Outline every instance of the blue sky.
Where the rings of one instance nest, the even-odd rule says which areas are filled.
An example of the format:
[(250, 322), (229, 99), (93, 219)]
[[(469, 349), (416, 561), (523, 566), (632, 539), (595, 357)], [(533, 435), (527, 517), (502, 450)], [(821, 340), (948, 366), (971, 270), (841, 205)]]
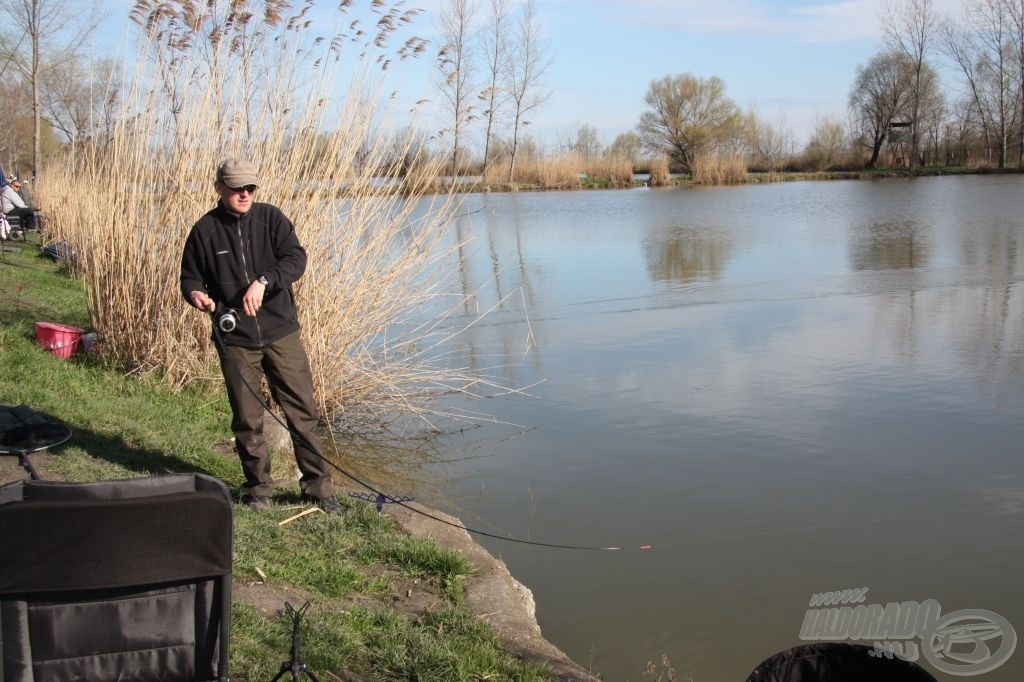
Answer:
[[(718, 76), (726, 83), (728, 96), (745, 109), (755, 108), (763, 119), (784, 123), (801, 144), (807, 140), (817, 119), (827, 116), (845, 117), (847, 95), (857, 67), (882, 48), (881, 0), (537, 0), (538, 15), (555, 56), (546, 81), (552, 97), (533, 118), (532, 133), (547, 145), (573, 136), (581, 123), (596, 127), (602, 142), (608, 145), (615, 136), (634, 127), (644, 107), (643, 98), (649, 82), (670, 74), (689, 72), (701, 77)], [(400, 63), (389, 72), (402, 97), (411, 103), (423, 97), (434, 98), (429, 60), (414, 64)], [(101, 34), (113, 38), (123, 35), (131, 0), (105, 0), (107, 15)], [(424, 36), (432, 34), (439, 0), (407, 0), (407, 5), (426, 9), (413, 30)], [(938, 10), (958, 13), (959, 0), (937, 0)], [(333, 8), (336, 0), (322, 3)]]

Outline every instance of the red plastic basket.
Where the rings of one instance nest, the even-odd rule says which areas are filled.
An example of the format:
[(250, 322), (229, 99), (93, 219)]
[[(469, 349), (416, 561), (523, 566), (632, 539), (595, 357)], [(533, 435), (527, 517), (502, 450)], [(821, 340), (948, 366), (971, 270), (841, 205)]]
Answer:
[(74, 326), (48, 322), (35, 322), (37, 343), (56, 356), (65, 359), (70, 358), (78, 349), (84, 330)]

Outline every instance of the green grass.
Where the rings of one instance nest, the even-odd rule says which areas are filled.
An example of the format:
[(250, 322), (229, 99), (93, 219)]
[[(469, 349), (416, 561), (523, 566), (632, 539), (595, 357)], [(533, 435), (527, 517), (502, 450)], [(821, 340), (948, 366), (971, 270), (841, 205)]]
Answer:
[[(303, 616), (301, 631), (302, 659), (320, 679), (369, 680), (411, 680), (447, 682), (466, 680), (518, 680), (529, 682), (549, 679), (541, 668), (524, 665), (499, 647), (490, 628), (461, 609), (447, 608), (411, 620), (390, 610), (354, 607), (350, 609), (325, 611), (312, 608)], [(292, 627), (290, 620), (283, 618), (267, 620), (248, 605), (236, 604), (233, 614), (233, 624), (254, 633), (253, 637), (232, 648), (231, 670), (245, 670), (247, 680), (271, 680), (289, 657)], [(276, 659), (265, 654), (269, 651), (281, 653)], [(332, 671), (332, 677), (325, 676), (324, 671)]]
[[(521, 662), (499, 646), (488, 626), (460, 607), (464, 581), (475, 570), (464, 557), (429, 540), (404, 535), (369, 503), (342, 498), (343, 514), (310, 514), (283, 526), (278, 523), (302, 511), (297, 486), (284, 487), (269, 512), (258, 513), (242, 505), (235, 508), (234, 578), (237, 583), (258, 583), (270, 591), (301, 590), (313, 603), (303, 623), (303, 655), (319, 679), (427, 680), (548, 679), (543, 669)], [(46, 477), (86, 481), (180, 472), (207, 472), (235, 488), (243, 481), (237, 459), (228, 447), (230, 408), (221, 392), (200, 389), (175, 392), (159, 381), (125, 374), (92, 353), (61, 361), (34, 342), (34, 321), (44, 320), (89, 327), (83, 287), (29, 243), (20, 253), (5, 253), (0, 270), (0, 404), (27, 404), (72, 428), (73, 439), (41, 459)], [(271, 680), (290, 653), (291, 621), (282, 615), (265, 615), (250, 604), (235, 601), (232, 629), (232, 679)], [(435, 594), (435, 612), (405, 615), (390, 608), (392, 592), (410, 581)]]
[(357, 549), (357, 554), (365, 563), (379, 563), (398, 567), (407, 575), (415, 577), (437, 578), (441, 594), (454, 603), (460, 603), (465, 578), (473, 574), (474, 570), (467, 560), (457, 552), (439, 547), (429, 540), (391, 533), (376, 535)]

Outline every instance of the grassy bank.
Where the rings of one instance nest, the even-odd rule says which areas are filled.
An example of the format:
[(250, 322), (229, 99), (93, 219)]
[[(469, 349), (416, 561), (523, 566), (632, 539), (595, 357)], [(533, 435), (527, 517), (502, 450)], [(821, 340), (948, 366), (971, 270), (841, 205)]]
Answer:
[[(564, 175), (551, 182), (540, 179), (515, 183), (479, 181), (458, 183), (457, 192), (468, 193), (509, 192), (520, 191), (549, 191), (587, 189), (617, 189), (652, 186), (669, 187), (679, 187), (777, 183), (784, 182), (843, 180), (870, 180), (912, 177), (908, 170), (887, 168), (809, 172), (785, 171), (733, 171), (730, 180), (722, 179), (727, 173), (715, 172), (714, 177), (700, 176), (695, 179), (688, 175), (669, 175), (666, 166), (661, 180), (654, 182), (643, 179), (622, 180), (622, 176), (615, 176), (579, 173), (572, 176)], [(1018, 169), (971, 168), (955, 166), (918, 167), (914, 175), (919, 177), (949, 175), (1018, 174)], [(449, 191), (451, 183), (437, 181), (432, 186), (432, 191), (442, 193)]]
[[(301, 511), (297, 486), (282, 487), (273, 510), (265, 514), (236, 506), (234, 562), (235, 599), (231, 651), (231, 679), (270, 680), (290, 654), (291, 621), (277, 612), (285, 598), (297, 608), (308, 599), (313, 603), (303, 623), (303, 656), (320, 680), (405, 680), (548, 679), (545, 670), (524, 663), (500, 647), (490, 629), (462, 606), (463, 582), (475, 569), (459, 553), (399, 532), (389, 518), (377, 514), (371, 504), (343, 498), (344, 514), (335, 516), (313, 513), (280, 527), (279, 522)], [(242, 482), (239, 467), (230, 445), (230, 412), (225, 396), (208, 388), (189, 388), (175, 393), (162, 381), (121, 372), (93, 356), (80, 354), (63, 362), (34, 343), (34, 321), (53, 321), (89, 327), (84, 287), (41, 254), (31, 241), (18, 253), (4, 253), (0, 268), (0, 404), (26, 404), (70, 426), (74, 435), (66, 445), (31, 457), (45, 479), (86, 481), (178, 472), (203, 472), (219, 477), (234, 488)], [(26, 476), (12, 457), (0, 459), (0, 476), (5, 481)]]
[[(761, 184), (773, 182), (790, 182), (832, 180), (879, 180), (889, 178), (911, 177), (910, 172), (904, 168), (877, 168), (853, 170), (806, 171), (750, 171), (733, 167), (726, 172), (716, 168), (714, 173), (697, 174), (696, 178), (686, 175), (670, 175), (667, 165), (658, 172), (655, 168), (655, 180), (637, 179), (624, 180), (622, 174), (616, 176), (582, 173), (561, 177), (556, 181), (550, 182), (540, 179), (512, 183), (504, 182), (489, 182), (485, 178), (475, 182), (461, 182), (457, 186), (459, 193), (483, 193), (507, 191), (535, 191), (569, 189), (619, 189), (633, 187), (658, 186), (684, 187), (695, 186), (711, 186), (725, 184)], [(913, 175), (920, 177), (940, 175), (977, 175), (1020, 174), (1019, 169), (969, 168), (962, 166), (927, 166), (916, 169)], [(451, 186), (450, 181), (438, 181), (433, 184), (433, 191), (447, 191)]]

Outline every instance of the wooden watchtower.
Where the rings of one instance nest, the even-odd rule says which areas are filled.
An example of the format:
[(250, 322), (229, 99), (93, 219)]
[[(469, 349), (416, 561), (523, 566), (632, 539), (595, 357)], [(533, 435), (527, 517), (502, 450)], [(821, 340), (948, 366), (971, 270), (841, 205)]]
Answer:
[(907, 145), (910, 141), (913, 125), (913, 121), (894, 121), (889, 124), (888, 134), (887, 137), (890, 156), (890, 167), (903, 166), (907, 165), (906, 151)]

